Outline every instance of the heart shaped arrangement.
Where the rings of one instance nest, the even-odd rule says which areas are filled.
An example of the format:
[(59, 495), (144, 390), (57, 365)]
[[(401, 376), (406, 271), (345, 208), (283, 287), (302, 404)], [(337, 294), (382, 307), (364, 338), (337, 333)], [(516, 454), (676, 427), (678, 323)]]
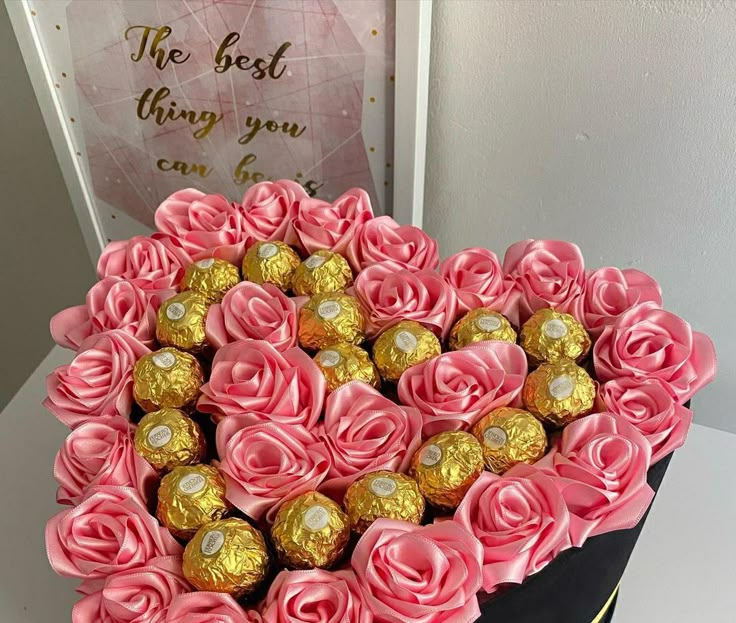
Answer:
[(683, 443), (693, 416), (684, 403), (716, 374), (712, 341), (663, 308), (659, 284), (639, 270), (607, 268), (586, 271), (579, 247), (562, 241), (528, 240), (511, 245), (501, 263), (490, 250), (471, 247), (440, 262), (437, 243), (420, 229), (373, 215), (367, 193), (355, 188), (331, 203), (309, 197), (297, 183), (280, 181), (255, 184), (238, 204), (188, 188), (172, 195), (156, 211), (157, 234), (109, 244), (98, 261), (99, 282), (89, 290), (85, 304), (62, 311), (50, 321), (54, 341), (77, 352), (73, 361), (48, 375), (46, 407), (72, 431), (56, 457), (57, 502), (70, 506), (49, 520), (46, 535), (49, 560), (56, 573), (81, 580), (74, 623), (340, 622), (467, 623), (480, 617), (478, 595), (500, 592), (541, 570), (563, 550), (582, 546), (589, 537), (637, 525), (652, 499), (646, 470)]

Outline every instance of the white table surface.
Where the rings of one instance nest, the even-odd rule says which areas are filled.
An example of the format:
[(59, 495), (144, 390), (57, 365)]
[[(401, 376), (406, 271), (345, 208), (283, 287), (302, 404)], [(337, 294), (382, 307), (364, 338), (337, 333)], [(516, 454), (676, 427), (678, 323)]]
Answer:
[[(733, 592), (735, 584), (733, 568), (736, 563), (736, 435), (694, 425), (684, 448), (677, 452), (673, 459), (623, 579), (615, 623), (726, 623), (736, 621)], [(5, 623), (62, 623), (69, 620), (71, 608), (77, 597), (74, 591), (75, 582), (56, 576), (49, 567), (44, 549), (44, 527), (47, 519), (60, 509), (54, 502), (56, 486), (52, 474), (54, 457), (68, 430), (39, 404), (45, 395), (45, 375), (71, 358), (69, 351), (54, 348), (0, 416), (0, 622)]]

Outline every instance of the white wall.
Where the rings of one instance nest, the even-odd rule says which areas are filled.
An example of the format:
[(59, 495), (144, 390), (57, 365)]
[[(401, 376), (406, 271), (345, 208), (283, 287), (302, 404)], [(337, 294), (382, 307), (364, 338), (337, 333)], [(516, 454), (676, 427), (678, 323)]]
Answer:
[(717, 380), (694, 400), (696, 421), (736, 432), (736, 162), (736, 3), (651, 0), (638, 2), (592, 0), (575, 2), (434, 0), (425, 228), (439, 239), (444, 255), (472, 245), (487, 246), (501, 255), (510, 242), (527, 237), (569, 239), (581, 245), (589, 267), (604, 265), (636, 266), (652, 274), (663, 286), (666, 306), (715, 339), (721, 368)]

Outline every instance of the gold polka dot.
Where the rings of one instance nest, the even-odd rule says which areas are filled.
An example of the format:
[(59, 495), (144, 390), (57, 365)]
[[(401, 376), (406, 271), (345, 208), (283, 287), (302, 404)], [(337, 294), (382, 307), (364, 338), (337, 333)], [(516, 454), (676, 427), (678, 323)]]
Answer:
[(62, 72), (61, 75), (64, 79), (65, 78), (67, 77), (67, 73), (66, 72)]
[(56, 30), (59, 31), (61, 30), (61, 26), (58, 24), (56, 25), (55, 26)]
[(37, 14), (38, 13), (34, 10), (31, 10), (31, 15), (35, 17)]
[(111, 214), (111, 218), (114, 220), (116, 219), (116, 215), (115, 214)]
[(386, 167), (389, 168), (391, 167), (391, 163), (386, 163)]
[(375, 147), (371, 146), (370, 148), (369, 146), (369, 151), (374, 152), (375, 152)]
[(77, 156), (81, 156), (82, 155), (81, 152), (77, 151), (76, 154)]
[(70, 120), (73, 124), (76, 121), (74, 117), (70, 117)]
[(395, 81), (395, 77), (394, 75), (390, 75), (389, 78), (391, 82)]
[(299, 178), (303, 177), (303, 173), (301, 172), (297, 172), (296, 175), (297, 178)]
[(107, 238), (107, 242), (110, 243), (112, 242), (111, 238)]
[(371, 30), (371, 35), (373, 36), (377, 36), (378, 34), (378, 30), (374, 28), (374, 29)]
[(387, 181), (385, 181), (384, 184), (384, 186), (388, 187), (389, 186), (389, 182)]
[(59, 83), (55, 83), (55, 87), (58, 88), (60, 88), (60, 84)]
[(375, 103), (375, 97), (370, 97), (369, 100), (371, 103)]

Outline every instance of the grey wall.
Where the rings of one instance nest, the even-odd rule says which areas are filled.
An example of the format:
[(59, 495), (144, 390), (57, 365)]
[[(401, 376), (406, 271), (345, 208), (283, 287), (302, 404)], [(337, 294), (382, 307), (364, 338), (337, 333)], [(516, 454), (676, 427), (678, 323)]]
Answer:
[(0, 345), (0, 408), (4, 406), (52, 346), (47, 324), (50, 316), (63, 307), (81, 303), (94, 278), (93, 267), (88, 255), (17, 44), (4, 4), (0, 3), (0, 207), (2, 217), (0, 224)]
[(652, 274), (663, 286), (666, 306), (715, 339), (720, 361), (719, 378), (693, 401), (698, 422), (736, 432), (736, 418), (731, 407), (736, 379), (736, 166), (736, 6), (733, 2), (607, 1), (434, 1), (425, 228), (439, 239), (444, 255), (471, 245), (487, 246), (500, 254), (513, 241), (529, 237), (570, 239), (581, 246), (590, 267), (603, 265), (636, 266)]

